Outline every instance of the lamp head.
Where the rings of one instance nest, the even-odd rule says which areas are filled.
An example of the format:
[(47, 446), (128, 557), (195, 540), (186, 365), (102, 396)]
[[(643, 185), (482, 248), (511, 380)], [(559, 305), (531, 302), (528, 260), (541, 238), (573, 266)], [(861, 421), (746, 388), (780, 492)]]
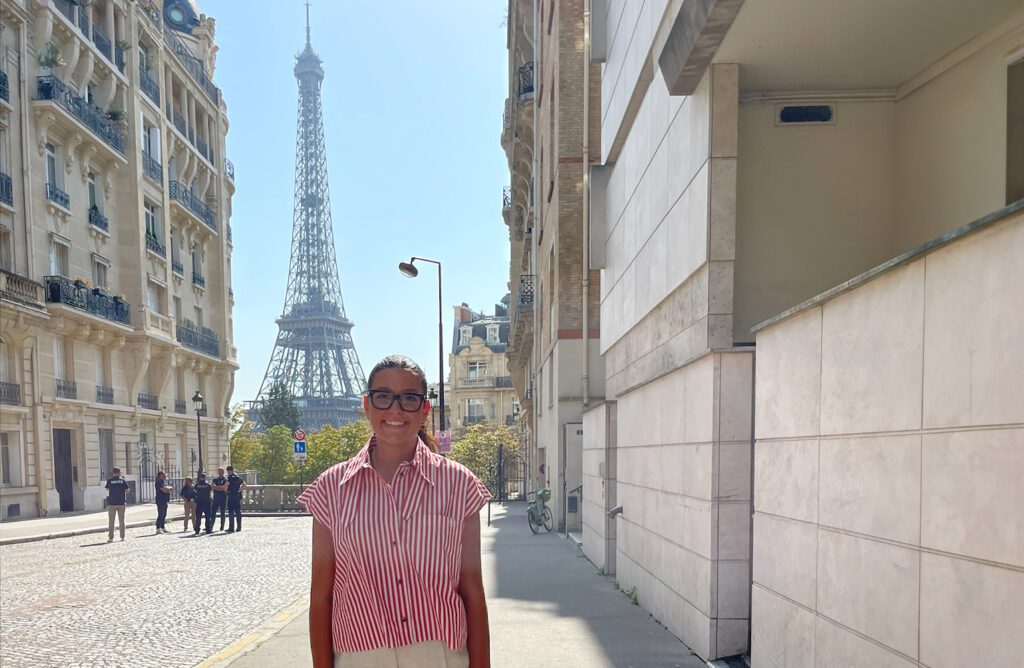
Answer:
[(410, 278), (414, 278), (418, 276), (418, 270), (411, 261), (409, 262), (401, 262), (399, 265), (399, 269), (401, 273), (405, 276)]
[(203, 405), (204, 399), (198, 390), (197, 390), (192, 398), (192, 400), (194, 407), (197, 411), (201, 409)]

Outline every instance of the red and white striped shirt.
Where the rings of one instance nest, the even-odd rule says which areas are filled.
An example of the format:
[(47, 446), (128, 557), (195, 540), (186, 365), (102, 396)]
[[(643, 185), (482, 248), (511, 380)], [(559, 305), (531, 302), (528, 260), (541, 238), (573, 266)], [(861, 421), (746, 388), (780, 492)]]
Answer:
[(332, 607), (333, 651), (339, 653), (366, 651), (384, 647), (393, 648), (420, 642), (441, 641), (455, 651), (465, 646), (467, 635), (466, 611), (458, 592), (464, 519), (479, 511), (490, 497), (488, 490), (469, 469), (432, 452), (420, 441), (412, 461), (403, 463), (389, 486), (370, 464), (369, 451), (376, 444), (372, 438), (355, 457), (325, 470), (298, 498), (315, 519), (331, 530), (334, 544), (335, 566)]

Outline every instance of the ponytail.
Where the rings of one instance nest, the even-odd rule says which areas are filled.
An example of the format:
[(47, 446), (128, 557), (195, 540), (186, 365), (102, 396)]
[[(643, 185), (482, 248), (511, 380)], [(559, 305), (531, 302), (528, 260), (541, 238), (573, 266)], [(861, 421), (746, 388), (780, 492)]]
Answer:
[(433, 435), (429, 434), (422, 428), (418, 433), (419, 438), (428, 448), (432, 452), (436, 454), (439, 450), (437, 442)]

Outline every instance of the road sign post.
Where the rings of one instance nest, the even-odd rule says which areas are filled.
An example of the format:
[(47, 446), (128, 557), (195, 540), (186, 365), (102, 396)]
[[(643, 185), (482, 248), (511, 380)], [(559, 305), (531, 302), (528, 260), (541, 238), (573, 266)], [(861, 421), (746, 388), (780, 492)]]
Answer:
[(300, 468), (300, 491), (303, 484), (304, 470), (304, 463), (307, 459), (306, 436), (305, 432), (301, 429), (296, 429), (293, 433), (293, 461), (299, 464)]

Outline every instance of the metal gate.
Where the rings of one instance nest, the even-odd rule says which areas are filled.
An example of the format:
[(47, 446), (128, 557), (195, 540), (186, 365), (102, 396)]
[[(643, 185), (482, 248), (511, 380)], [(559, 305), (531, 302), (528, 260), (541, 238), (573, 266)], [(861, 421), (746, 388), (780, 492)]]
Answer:
[(157, 471), (164, 471), (166, 484), (171, 487), (170, 497), (172, 501), (178, 499), (185, 477), (177, 466), (166, 466), (159, 458), (152, 447), (144, 443), (138, 443), (138, 483), (135, 498), (136, 503), (150, 503), (155, 501)]

